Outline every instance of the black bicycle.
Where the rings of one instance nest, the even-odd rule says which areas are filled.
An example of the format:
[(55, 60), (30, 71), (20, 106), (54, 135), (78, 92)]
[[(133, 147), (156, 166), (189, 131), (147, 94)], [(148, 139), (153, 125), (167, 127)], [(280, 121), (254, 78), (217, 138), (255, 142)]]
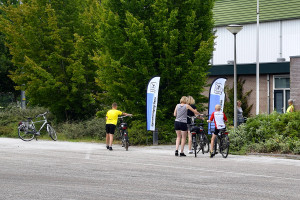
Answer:
[(228, 131), (227, 133), (226, 128), (222, 129), (220, 129), (218, 134), (216, 136), (214, 143), (214, 150), (213, 155), (218, 154), (216, 153), (220, 152), (223, 158), (227, 158), (229, 152), (230, 140), (229, 142)]
[[(30, 141), (35, 138), (36, 138), (37, 141), (37, 136), (40, 136), (40, 133), (42, 129), (46, 126), (46, 129), (50, 137), (55, 141), (57, 140), (57, 136), (55, 131), (48, 121), (47, 120), (46, 116), (48, 113), (49, 112), (45, 112), (45, 113), (37, 115), (35, 118), (34, 122), (33, 119), (34, 118), (27, 118), (27, 121), (23, 121), (19, 122), (18, 127), (18, 134), (20, 138), (21, 139), (25, 141)], [(43, 123), (39, 130), (37, 131), (35, 127), (36, 122), (37, 123)], [(37, 118), (41, 118), (39, 117), (43, 117), (43, 120), (36, 120)]]
[(122, 144), (122, 147), (125, 147), (126, 151), (128, 151), (129, 143), (128, 132), (127, 128), (128, 130), (128, 126), (127, 124), (124, 120), (125, 117), (128, 117), (126, 116), (125, 116), (117, 117), (121, 120), (120, 121), (118, 128), (118, 132), (119, 132)]
[(202, 153), (202, 154), (210, 152), (209, 151), (209, 141), (204, 131), (203, 124), (202, 122), (198, 124), (200, 125), (198, 127), (194, 121), (197, 117), (196, 116), (192, 116), (191, 119), (191, 131), (193, 148), (195, 156), (195, 158), (201, 149)]

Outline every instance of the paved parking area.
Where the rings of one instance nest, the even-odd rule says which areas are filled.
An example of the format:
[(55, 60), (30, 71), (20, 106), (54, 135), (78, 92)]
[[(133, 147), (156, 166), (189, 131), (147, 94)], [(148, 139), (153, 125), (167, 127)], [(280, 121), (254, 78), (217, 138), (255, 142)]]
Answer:
[(55, 141), (36, 141), (26, 142), (16, 139), (0, 138), (0, 199), (25, 200), (33, 199), (54, 200), (125, 199), (273, 199), (299, 199), (300, 195), (299, 187), (300, 183), (300, 160), (255, 155), (249, 156), (238, 156), (230, 155), (225, 159), (218, 155), (211, 159), (207, 154), (200, 154), (196, 159), (192, 154), (185, 157), (174, 157), (174, 151), (175, 145), (165, 145), (140, 147), (130, 146), (128, 151), (118, 145), (114, 145), (114, 151), (106, 151), (105, 144), (97, 143), (76, 143)]

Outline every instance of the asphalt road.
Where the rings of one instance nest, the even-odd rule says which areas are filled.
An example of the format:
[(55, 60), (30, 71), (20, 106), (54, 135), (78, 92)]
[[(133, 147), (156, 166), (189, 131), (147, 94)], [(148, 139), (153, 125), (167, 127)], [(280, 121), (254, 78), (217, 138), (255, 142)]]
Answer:
[(200, 155), (196, 158), (191, 155), (184, 157), (174, 157), (174, 146), (154, 146), (140, 147), (130, 146), (128, 152), (119, 145), (114, 145), (114, 151), (106, 151), (105, 144), (93, 143), (74, 143), (54, 141), (36, 141), (26, 142), (16, 139), (0, 138), (0, 200), (7, 200), (68, 200), (113, 199), (212, 199), (252, 199), (273, 199), (300, 200), (300, 160), (296, 160), (263, 156), (238, 156), (230, 155), (225, 159), (218, 155), (213, 158), (209, 158), (208, 154)]

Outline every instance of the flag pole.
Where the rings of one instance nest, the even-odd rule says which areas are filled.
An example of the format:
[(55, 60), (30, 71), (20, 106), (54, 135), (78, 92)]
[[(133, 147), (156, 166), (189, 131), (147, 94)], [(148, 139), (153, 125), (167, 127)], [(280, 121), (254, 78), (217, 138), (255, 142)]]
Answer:
[(256, 115), (260, 114), (259, 113), (259, 0), (257, 0), (257, 21), (256, 38)]

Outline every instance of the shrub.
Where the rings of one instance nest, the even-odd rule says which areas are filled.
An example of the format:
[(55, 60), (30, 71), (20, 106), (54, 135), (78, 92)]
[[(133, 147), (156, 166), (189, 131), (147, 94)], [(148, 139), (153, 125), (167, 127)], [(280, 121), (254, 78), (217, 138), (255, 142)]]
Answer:
[[(78, 122), (66, 122), (57, 124), (53, 114), (49, 113), (47, 116), (47, 118), (51, 123), (54, 122), (53, 126), (57, 133), (59, 139), (81, 139), (86, 138), (103, 140), (105, 137), (105, 119), (97, 118), (95, 117), (85, 121)], [(21, 109), (15, 106), (10, 106), (0, 112), (0, 136), (11, 137), (18, 137), (17, 129), (19, 121), (23, 121), (27, 119), (28, 116), (33, 118), (37, 115), (46, 112), (47, 110), (46, 108), (38, 107), (30, 107), (26, 109)]]
[(296, 154), (300, 154), (300, 141), (298, 140), (296, 141), (295, 141), (294, 145), (295, 145), (293, 149), (293, 153)]
[[(32, 118), (39, 114), (43, 113), (47, 111), (47, 109), (41, 107), (37, 107), (25, 109), (22, 109), (18, 107), (14, 106), (8, 106), (8, 107), (1, 111), (0, 114), (0, 136), (11, 137), (17, 137), (17, 129), (19, 121), (23, 121), (27, 119), (28, 117), (32, 117)], [(46, 117), (50, 120), (48, 121), (52, 121), (54, 116), (50, 114)]]
[(300, 136), (300, 127), (299, 123), (300, 117), (300, 112), (291, 113), (285, 114), (281, 114), (274, 112), (269, 115), (262, 114), (248, 119), (246, 123), (238, 127), (235, 134), (233, 130), (230, 136), (231, 144), (231, 149), (234, 153), (242, 150), (246, 150), (248, 152), (260, 152), (265, 153), (269, 152), (286, 153), (295, 153), (299, 152), (299, 143), (298, 143)]
[(59, 125), (58, 128), (59, 133), (64, 137), (68, 139), (84, 139), (82, 138), (98, 139), (102, 140), (106, 137), (105, 124), (105, 120), (101, 118), (97, 118), (95, 117), (93, 118), (85, 121), (77, 122), (66, 122)]
[(285, 153), (295, 153), (299, 154), (299, 146), (298, 142), (300, 137), (300, 127), (299, 123), (300, 117), (300, 112), (291, 113), (285, 114), (281, 114), (274, 112), (269, 115), (262, 114), (248, 119), (246, 123), (239, 126), (234, 134), (233, 129), (229, 135), (231, 143), (231, 151), (236, 153), (240, 151), (251, 152), (255, 152), (266, 153), (270, 152)]
[(236, 132), (235, 133), (233, 129), (229, 131), (230, 145), (230, 151), (233, 152), (240, 151), (245, 145), (248, 142), (247, 137), (248, 137), (247, 134), (248, 132), (245, 131), (245, 128), (241, 128), (245, 125), (243, 124), (239, 126)]
[(128, 131), (129, 133), (129, 138), (130, 144), (137, 145), (146, 144), (150, 144), (148, 143), (152, 142), (152, 135), (146, 129), (146, 123), (139, 120), (135, 120), (137, 121), (132, 121), (131, 126)]
[[(131, 144), (136, 145), (149, 145), (153, 144), (153, 132), (151, 131), (147, 131), (146, 128), (146, 123), (139, 120), (135, 120), (137, 121), (132, 121), (131, 126), (129, 130), (129, 139)], [(173, 143), (175, 137), (176, 139), (176, 136), (175, 131), (171, 130), (173, 131), (168, 130), (169, 126), (163, 125), (159, 125), (157, 126), (158, 132), (158, 143), (161, 144), (166, 144)]]
[(278, 152), (280, 150), (280, 146), (278, 142), (277, 142), (275, 138), (271, 138), (269, 139), (264, 143), (266, 150), (266, 152)]

